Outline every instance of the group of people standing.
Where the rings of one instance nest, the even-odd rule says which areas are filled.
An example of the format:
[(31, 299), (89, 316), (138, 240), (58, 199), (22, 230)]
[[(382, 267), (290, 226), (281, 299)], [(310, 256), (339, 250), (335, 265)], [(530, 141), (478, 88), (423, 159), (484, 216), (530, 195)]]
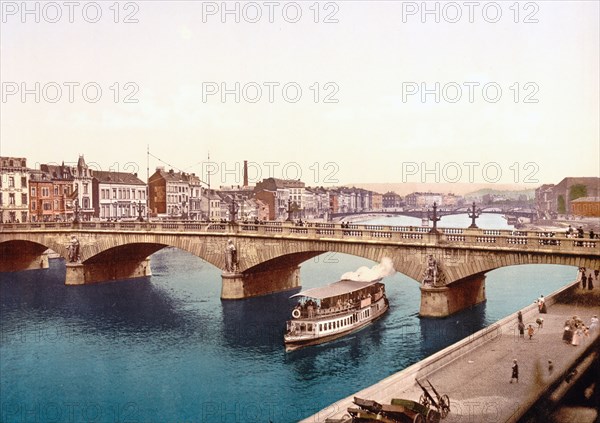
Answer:
[(599, 327), (599, 321), (597, 315), (594, 315), (591, 319), (589, 327), (585, 325), (582, 319), (575, 315), (571, 318), (566, 320), (563, 332), (562, 341), (573, 346), (579, 346), (582, 342), (586, 344), (591, 332), (597, 331)]
[(600, 270), (589, 271), (584, 267), (579, 268), (579, 273), (581, 284), (581, 288), (585, 290), (585, 289), (592, 290), (594, 289), (594, 280), (597, 284), (600, 276)]
[[(528, 324), (527, 328), (523, 321), (523, 317), (521, 311), (519, 311), (517, 315), (518, 320), (518, 324), (519, 336), (524, 339), (525, 334), (525, 330), (527, 330), (527, 334), (529, 338), (529, 340), (532, 340), (532, 338), (535, 332), (535, 330), (532, 324)], [(543, 318), (539, 318), (535, 320), (538, 326), (538, 329), (541, 329), (543, 326)]]

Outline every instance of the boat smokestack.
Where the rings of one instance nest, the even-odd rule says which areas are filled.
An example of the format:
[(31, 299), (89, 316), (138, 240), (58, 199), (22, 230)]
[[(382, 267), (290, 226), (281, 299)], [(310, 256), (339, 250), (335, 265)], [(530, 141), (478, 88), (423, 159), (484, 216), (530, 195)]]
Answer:
[(244, 160), (243, 175), (243, 185), (244, 187), (248, 187), (248, 167), (247, 160)]

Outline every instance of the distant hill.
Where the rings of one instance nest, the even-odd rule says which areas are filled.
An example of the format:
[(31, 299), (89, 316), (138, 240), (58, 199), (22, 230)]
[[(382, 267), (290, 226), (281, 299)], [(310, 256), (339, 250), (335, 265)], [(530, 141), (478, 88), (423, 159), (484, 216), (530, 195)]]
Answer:
[[(452, 193), (463, 196), (475, 194), (474, 196), (488, 194), (483, 190), (499, 194), (516, 193), (526, 194), (532, 198), (536, 186), (517, 184), (487, 184), (483, 183), (479, 184), (461, 183), (442, 183), (438, 184), (432, 183), (357, 183), (351, 184), (344, 184), (344, 186), (361, 188), (377, 192), (383, 194), (389, 191), (393, 191), (402, 196), (415, 192), (425, 192)], [(480, 195), (476, 193), (482, 192)]]

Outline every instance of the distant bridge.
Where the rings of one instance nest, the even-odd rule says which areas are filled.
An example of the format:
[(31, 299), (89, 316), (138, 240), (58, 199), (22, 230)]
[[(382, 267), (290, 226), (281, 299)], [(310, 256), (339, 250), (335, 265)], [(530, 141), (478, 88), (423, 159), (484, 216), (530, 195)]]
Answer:
[[(414, 208), (407, 209), (398, 209), (382, 211), (364, 211), (340, 213), (331, 213), (332, 219), (338, 219), (346, 217), (362, 215), (402, 216), (406, 216), (418, 218), (427, 217), (427, 211), (422, 209)], [(524, 217), (533, 220), (537, 217), (537, 213), (534, 209), (526, 208), (518, 208), (484, 207), (476, 210), (486, 214), (499, 214), (514, 217)], [(437, 216), (442, 216), (466, 214), (472, 210), (468, 207), (452, 208), (442, 208), (437, 208)]]
[[(549, 239), (541, 232), (473, 229), (441, 228), (438, 233), (430, 233), (427, 227), (372, 225), (352, 225), (342, 228), (339, 224), (321, 223), (301, 227), (276, 221), (263, 225), (245, 224), (156, 223), (86, 223), (79, 224), (59, 223), (0, 224), (0, 271), (13, 271), (44, 267), (43, 253), (48, 247), (67, 260), (70, 246), (74, 239), (80, 246), (80, 260), (67, 263), (66, 284), (82, 284), (150, 275), (149, 255), (165, 247), (171, 246), (187, 251), (222, 269), (222, 299), (237, 299), (300, 287), (300, 263), (326, 252), (338, 252), (366, 258), (378, 262), (384, 257), (391, 258), (396, 270), (420, 282), (424, 281), (426, 274), (435, 274), (434, 280), (422, 284), (421, 315), (443, 316), (485, 300), (484, 280), (486, 272), (500, 267), (533, 263), (556, 264), (600, 269), (600, 240), (565, 238), (563, 233)], [(226, 250), (230, 239), (237, 250), (237, 265), (228, 266)]]

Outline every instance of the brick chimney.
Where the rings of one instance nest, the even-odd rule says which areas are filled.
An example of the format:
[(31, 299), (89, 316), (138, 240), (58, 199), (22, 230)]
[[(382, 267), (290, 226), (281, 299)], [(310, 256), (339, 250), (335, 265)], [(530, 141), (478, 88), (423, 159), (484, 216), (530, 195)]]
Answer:
[(243, 175), (243, 185), (244, 187), (248, 187), (248, 171), (247, 160), (244, 160)]

